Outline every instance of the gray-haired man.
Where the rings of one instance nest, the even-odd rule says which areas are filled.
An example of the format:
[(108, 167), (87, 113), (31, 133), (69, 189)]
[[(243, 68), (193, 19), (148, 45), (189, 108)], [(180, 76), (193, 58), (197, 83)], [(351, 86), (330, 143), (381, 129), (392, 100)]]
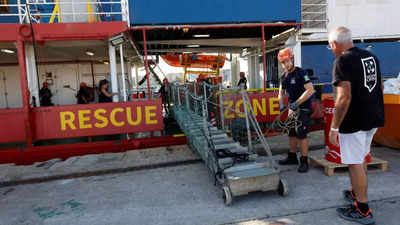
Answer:
[(337, 57), (334, 64), (333, 73), (333, 84), (336, 88), (335, 112), (331, 126), (331, 130), (329, 136), (330, 142), (340, 146), (342, 163), (348, 164), (352, 189), (343, 192), (345, 199), (354, 203), (350, 208), (341, 208), (337, 209), (339, 216), (347, 220), (354, 221), (363, 224), (374, 224), (374, 219), (368, 205), (368, 201), (367, 192), (368, 188), (367, 173), (365, 158), (370, 151), (370, 147), (372, 140), (377, 128), (384, 125), (384, 117), (383, 94), (381, 86), (381, 75), (378, 58), (368, 51), (354, 47), (353, 44), (350, 30), (344, 27), (338, 27), (331, 31), (329, 35), (329, 44), (333, 53)]

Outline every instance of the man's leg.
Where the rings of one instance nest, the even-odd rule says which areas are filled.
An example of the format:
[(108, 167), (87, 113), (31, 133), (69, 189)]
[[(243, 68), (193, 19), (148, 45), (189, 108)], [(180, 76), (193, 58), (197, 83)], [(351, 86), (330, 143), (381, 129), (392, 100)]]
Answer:
[(296, 151), (297, 153), (297, 146), (298, 142), (296, 137), (294, 136), (292, 131), (290, 131), (289, 134), (289, 150), (287, 158), (280, 160), (279, 159), (279, 164), (282, 165), (298, 165), (298, 161)]
[(306, 138), (304, 139), (298, 139), (298, 141), (300, 144), (301, 155), (304, 156), (308, 156), (309, 148), (308, 144), (308, 140)]
[(290, 147), (289, 151), (292, 153), (296, 153), (297, 151), (298, 139), (296, 137), (290, 136), (289, 137), (289, 147)]
[(342, 163), (349, 165), (349, 174), (352, 187), (355, 196), (352, 196), (352, 199), (356, 200), (352, 206), (347, 208), (338, 208), (337, 211), (340, 217), (350, 221), (355, 221), (364, 224), (374, 224), (374, 219), (368, 205), (368, 197), (367, 193), (368, 185), (367, 173), (366, 169), (365, 158), (369, 151), (370, 146), (367, 142), (367, 137), (366, 133), (360, 131), (355, 133), (347, 134), (343, 134), (339, 133), (339, 138), (341, 153)]
[(350, 178), (352, 187), (355, 194), (358, 202), (367, 203), (368, 199), (367, 194), (368, 183), (367, 176), (365, 168), (365, 164), (351, 164), (353, 165), (348, 165), (349, 167)]
[(299, 145), (300, 143), (301, 154), (300, 161), (300, 165), (297, 172), (304, 173), (308, 172), (309, 167), (308, 162), (308, 142), (307, 138), (302, 138), (304, 139), (298, 139)]
[(308, 162), (308, 149), (309, 151), (308, 144), (307, 135), (308, 131), (308, 127), (310, 120), (310, 113), (307, 111), (301, 111), (298, 119), (301, 123), (301, 126), (297, 127), (296, 130), (296, 134), (298, 142), (300, 146), (301, 151), (300, 164), (297, 172), (304, 173), (308, 172), (309, 167)]

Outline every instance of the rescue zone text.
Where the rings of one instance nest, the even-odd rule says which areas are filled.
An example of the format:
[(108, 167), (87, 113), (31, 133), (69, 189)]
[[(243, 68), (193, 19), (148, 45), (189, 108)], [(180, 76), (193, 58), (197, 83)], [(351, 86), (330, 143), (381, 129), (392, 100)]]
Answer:
[[(47, 107), (45, 111), (34, 111), (36, 134), (36, 139), (46, 139), (72, 137), (128, 133), (155, 131), (163, 129), (162, 108), (160, 99), (149, 100), (119, 103), (91, 104), (83, 105)], [(37, 129), (39, 126), (46, 129)]]

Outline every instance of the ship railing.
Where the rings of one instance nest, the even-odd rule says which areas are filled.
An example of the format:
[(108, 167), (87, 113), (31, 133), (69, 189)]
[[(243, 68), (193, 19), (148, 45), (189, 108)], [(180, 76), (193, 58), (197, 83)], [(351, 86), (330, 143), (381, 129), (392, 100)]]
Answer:
[(129, 26), (129, 6), (128, 0), (122, 0), (118, 1), (110, 0), (99, 0), (95, 1), (91, 0), (70, 1), (56, 0), (51, 2), (49, 1), (32, 0), (21, 4), (19, 0), (17, 4), (0, 4), (0, 23), (5, 21), (9, 23), (11, 22), (22, 23), (60, 23), (83, 22), (94, 22), (117, 21), (125, 21)]

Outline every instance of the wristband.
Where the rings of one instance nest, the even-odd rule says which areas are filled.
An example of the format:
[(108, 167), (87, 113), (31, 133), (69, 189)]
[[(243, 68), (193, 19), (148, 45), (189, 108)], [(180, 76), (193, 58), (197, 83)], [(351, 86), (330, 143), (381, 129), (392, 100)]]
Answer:
[(335, 132), (339, 132), (339, 129), (337, 128), (332, 128), (332, 126), (330, 130)]

